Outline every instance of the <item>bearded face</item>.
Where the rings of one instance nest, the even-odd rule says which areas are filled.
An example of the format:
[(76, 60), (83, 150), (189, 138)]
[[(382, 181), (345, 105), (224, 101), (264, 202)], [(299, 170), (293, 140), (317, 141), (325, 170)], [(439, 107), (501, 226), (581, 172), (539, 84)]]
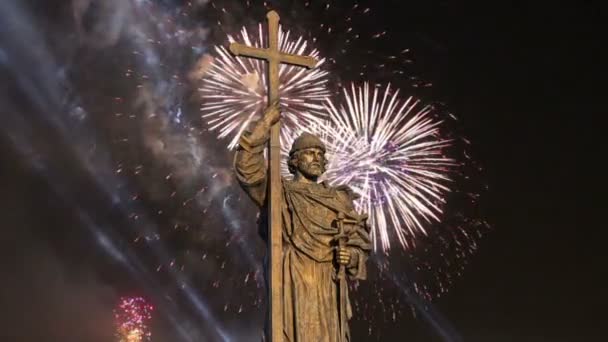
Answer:
[(323, 150), (315, 147), (312, 148), (308, 148), (298, 151), (297, 160), (297, 170), (304, 176), (309, 179), (316, 179), (324, 173), (325, 169), (325, 158)]

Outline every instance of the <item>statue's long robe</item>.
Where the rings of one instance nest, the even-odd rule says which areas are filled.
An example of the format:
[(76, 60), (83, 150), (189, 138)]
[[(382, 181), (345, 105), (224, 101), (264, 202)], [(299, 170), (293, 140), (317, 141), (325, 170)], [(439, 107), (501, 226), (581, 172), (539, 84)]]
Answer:
[[(306, 183), (282, 179), (283, 201), (282, 208), (283, 230), (283, 321), (285, 342), (340, 342), (339, 299), (337, 273), (337, 266), (334, 260), (335, 238), (338, 231), (335, 221), (339, 212), (343, 213), (348, 219), (357, 220), (359, 224), (347, 226), (348, 239), (347, 246), (351, 251), (352, 259), (346, 269), (350, 279), (366, 279), (366, 263), (371, 247), (368, 228), (364, 217), (355, 212), (353, 205), (354, 194), (348, 187), (331, 187), (324, 183)], [(266, 164), (263, 154), (266, 139), (251, 140), (246, 132), (241, 138), (240, 146), (235, 156), (235, 169), (238, 180), (242, 187), (261, 209), (259, 227), (262, 238), (267, 242), (268, 236), (267, 212), (268, 205)], [(347, 316), (350, 320), (352, 312), (347, 293)], [(351, 340), (347, 330), (347, 341)]]

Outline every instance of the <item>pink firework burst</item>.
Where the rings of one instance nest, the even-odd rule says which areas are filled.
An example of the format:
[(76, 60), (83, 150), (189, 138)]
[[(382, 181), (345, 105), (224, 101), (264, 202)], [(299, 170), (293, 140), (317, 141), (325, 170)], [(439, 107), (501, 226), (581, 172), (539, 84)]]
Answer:
[(148, 324), (152, 317), (153, 306), (147, 303), (145, 299), (141, 297), (123, 297), (114, 313), (115, 317), (115, 322), (117, 330), (117, 337), (119, 342), (133, 342), (150, 341), (151, 333)]

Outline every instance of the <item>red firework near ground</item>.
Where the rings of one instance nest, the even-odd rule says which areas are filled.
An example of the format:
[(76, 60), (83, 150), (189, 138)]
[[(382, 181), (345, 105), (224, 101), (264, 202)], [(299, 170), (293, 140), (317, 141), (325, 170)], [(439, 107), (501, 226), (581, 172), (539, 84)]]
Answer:
[(116, 328), (117, 328), (116, 335), (119, 342), (133, 342), (150, 341), (151, 333), (148, 324), (152, 316), (153, 306), (147, 303), (145, 299), (141, 297), (122, 297), (114, 313)]

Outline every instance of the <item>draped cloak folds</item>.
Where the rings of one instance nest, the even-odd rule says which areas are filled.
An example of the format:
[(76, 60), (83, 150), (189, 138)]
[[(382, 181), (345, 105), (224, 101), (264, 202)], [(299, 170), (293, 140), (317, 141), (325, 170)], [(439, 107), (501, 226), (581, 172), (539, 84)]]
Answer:
[[(357, 196), (346, 186), (332, 187), (325, 183), (308, 183), (282, 179), (283, 200), (282, 207), (283, 235), (283, 312), (284, 342), (340, 342), (339, 298), (338, 291), (337, 266), (334, 260), (335, 237), (339, 232), (335, 221), (339, 212), (343, 213), (347, 219), (354, 220), (358, 223), (344, 226), (348, 237), (346, 245), (352, 256), (350, 264), (346, 267), (348, 278), (362, 280), (366, 278), (366, 263), (371, 247), (369, 232), (365, 216), (359, 214), (354, 210), (353, 201)], [(241, 186), (255, 203), (261, 208), (259, 227), (261, 237), (268, 243), (268, 228), (267, 211), (268, 207), (266, 162), (263, 153), (267, 136), (254, 140), (246, 132), (241, 138), (235, 158), (235, 169), (237, 178)], [(352, 309), (347, 295), (347, 319), (352, 318)], [(351, 340), (347, 327), (347, 341)]]

